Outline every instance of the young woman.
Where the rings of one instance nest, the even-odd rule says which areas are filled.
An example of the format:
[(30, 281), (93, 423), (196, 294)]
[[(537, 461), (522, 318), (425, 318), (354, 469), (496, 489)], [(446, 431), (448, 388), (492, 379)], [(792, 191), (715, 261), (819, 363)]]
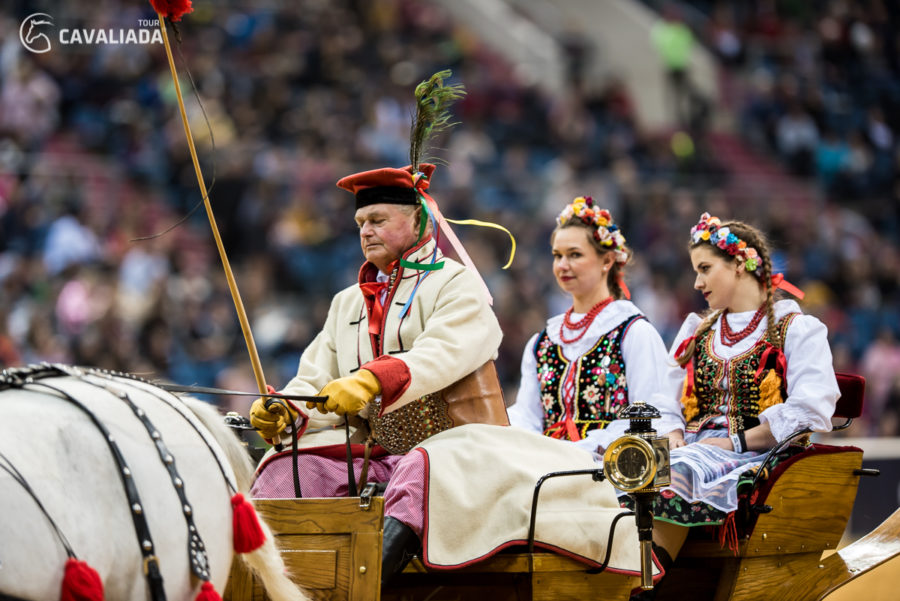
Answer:
[(590, 197), (578, 197), (557, 216), (557, 226), (551, 237), (554, 276), (561, 289), (572, 297), (573, 304), (569, 310), (548, 320), (545, 329), (531, 338), (523, 354), (520, 385), (516, 403), (507, 411), (512, 425), (569, 441), (600, 458), (611, 442), (623, 434), (628, 425), (628, 420), (616, 420), (616, 412), (631, 401), (643, 400), (660, 410), (663, 419), (654, 421), (654, 428), (663, 435), (682, 428), (680, 408), (674, 399), (663, 394), (667, 361), (664, 345), (658, 333), (631, 301), (624, 280), (624, 271), (631, 255), (624, 237), (607, 210), (596, 207)]
[(839, 393), (825, 326), (813, 316), (804, 315), (794, 300), (775, 300), (775, 290), (780, 287), (802, 298), (802, 293), (773, 272), (769, 246), (759, 230), (742, 222), (724, 222), (705, 213), (691, 231), (690, 258), (696, 275), (694, 287), (702, 293), (710, 308), (702, 317), (692, 313), (686, 318), (672, 346), (668, 384), (672, 397), (680, 397), (685, 421), (683, 440), (680, 432), (671, 433), (671, 486), (665, 489), (655, 507), (656, 521), (654, 537), (674, 556), (687, 534), (687, 528), (670, 528), (665, 523), (686, 526), (723, 524), (738, 505), (737, 484), (741, 475), (761, 462), (766, 451), (798, 429), (808, 427), (815, 431), (830, 431), (832, 416)]

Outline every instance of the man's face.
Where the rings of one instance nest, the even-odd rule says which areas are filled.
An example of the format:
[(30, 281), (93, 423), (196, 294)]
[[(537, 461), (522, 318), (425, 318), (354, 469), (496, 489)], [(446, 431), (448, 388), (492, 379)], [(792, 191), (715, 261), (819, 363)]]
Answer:
[(359, 229), (361, 246), (364, 256), (382, 272), (388, 273), (389, 265), (417, 243), (418, 231), (416, 224), (414, 206), (380, 203), (362, 207), (356, 211), (355, 220)]

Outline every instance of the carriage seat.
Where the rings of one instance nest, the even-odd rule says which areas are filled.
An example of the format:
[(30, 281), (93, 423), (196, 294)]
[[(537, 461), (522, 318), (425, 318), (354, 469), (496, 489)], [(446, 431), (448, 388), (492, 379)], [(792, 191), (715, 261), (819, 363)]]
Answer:
[[(741, 491), (739, 508), (733, 515), (732, 545), (721, 545), (721, 536), (713, 536), (699, 528), (693, 528), (675, 562), (672, 577), (665, 580), (659, 599), (678, 598), (664, 593), (681, 586), (681, 594), (698, 586), (696, 580), (700, 574), (710, 581), (710, 561), (722, 568), (713, 596), (717, 599), (742, 599), (741, 590), (759, 590), (759, 582), (780, 578), (784, 580), (798, 570), (815, 569), (824, 551), (835, 550), (844, 532), (854, 504), (859, 480), (862, 475), (876, 475), (872, 470), (861, 470), (863, 452), (858, 447), (814, 444), (794, 454), (784, 452), (790, 443), (811, 433), (801, 429), (769, 452), (748, 491)], [(836, 374), (841, 395), (832, 418), (845, 421), (833, 427), (833, 431), (845, 428), (862, 413), (866, 379), (854, 374)], [(697, 589), (696, 599), (713, 598)]]

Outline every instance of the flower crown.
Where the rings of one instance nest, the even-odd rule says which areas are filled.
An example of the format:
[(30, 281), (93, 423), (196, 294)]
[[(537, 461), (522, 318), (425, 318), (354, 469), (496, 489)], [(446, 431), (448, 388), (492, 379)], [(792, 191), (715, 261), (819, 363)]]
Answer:
[(626, 241), (618, 227), (613, 222), (610, 212), (605, 209), (598, 209), (594, 204), (592, 196), (575, 198), (572, 203), (567, 205), (556, 218), (557, 224), (561, 226), (568, 222), (574, 217), (593, 229), (593, 238), (602, 246), (615, 252), (616, 263), (625, 264), (628, 258), (626, 250)]
[(736, 236), (727, 226), (723, 227), (719, 218), (704, 212), (701, 216), (699, 221), (691, 230), (691, 239), (694, 245), (706, 241), (738, 259), (743, 263), (745, 270), (756, 275), (761, 265), (761, 261), (756, 249), (747, 245), (747, 243)]

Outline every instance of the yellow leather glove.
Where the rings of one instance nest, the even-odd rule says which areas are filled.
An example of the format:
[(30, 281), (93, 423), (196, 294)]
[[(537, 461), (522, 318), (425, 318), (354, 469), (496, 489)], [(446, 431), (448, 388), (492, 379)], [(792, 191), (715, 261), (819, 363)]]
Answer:
[(299, 417), (299, 413), (291, 408), (288, 403), (282, 401), (271, 404), (269, 410), (265, 406), (266, 398), (259, 398), (252, 403), (250, 411), (250, 423), (264, 439), (271, 439), (278, 435), (289, 425), (293, 424)]
[(378, 379), (370, 370), (360, 369), (355, 374), (334, 380), (325, 385), (319, 393), (320, 396), (328, 396), (328, 400), (323, 404), (319, 403), (319, 410), (323, 412), (333, 412), (339, 415), (354, 415), (358, 413), (381, 392), (381, 385)]

